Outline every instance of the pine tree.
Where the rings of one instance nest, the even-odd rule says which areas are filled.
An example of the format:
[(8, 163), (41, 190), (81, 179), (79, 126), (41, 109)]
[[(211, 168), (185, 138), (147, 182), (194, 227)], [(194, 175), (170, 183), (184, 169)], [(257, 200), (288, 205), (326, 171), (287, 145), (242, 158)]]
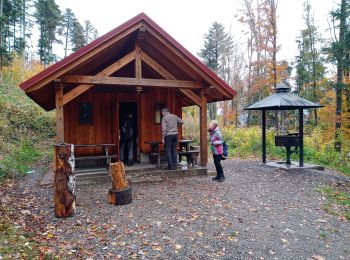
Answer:
[(74, 31), (74, 28), (76, 19), (75, 15), (70, 8), (67, 8), (64, 13), (62, 18), (63, 18), (62, 22), (62, 26), (64, 39), (64, 57), (66, 57), (71, 44)]
[(72, 51), (74, 52), (78, 50), (87, 44), (87, 43), (85, 40), (84, 33), (84, 29), (82, 25), (76, 20), (74, 23), (74, 27), (72, 37)]
[(35, 3), (35, 8), (34, 17), (39, 28), (39, 32), (40, 34), (38, 44), (38, 53), (40, 57), (40, 61), (46, 66), (55, 60), (57, 56), (53, 54), (53, 43), (60, 43), (57, 36), (57, 32), (61, 24), (62, 19), (61, 12), (58, 6), (55, 2), (55, 0), (37, 0)]
[[(224, 26), (220, 23), (214, 22), (210, 28), (208, 34), (205, 35), (204, 40), (204, 46), (201, 50), (199, 54), (205, 64), (216, 73), (223, 78), (226, 78), (223, 76), (227, 75), (227, 68), (229, 68), (225, 60), (228, 56), (233, 44), (231, 36), (225, 32)], [(213, 102), (213, 103), (208, 104), (209, 116), (210, 119), (215, 119), (217, 114), (217, 104)]]
[[(334, 29), (338, 29), (338, 35), (334, 35), (333, 41), (330, 45), (330, 47), (326, 49), (332, 61), (336, 64), (337, 68), (337, 74), (335, 87), (336, 97), (336, 112), (335, 135), (335, 149), (340, 152), (341, 151), (342, 135), (342, 101), (343, 97), (344, 89), (349, 88), (348, 86), (344, 84), (344, 74), (348, 74), (350, 62), (349, 58), (350, 48), (350, 32), (349, 27), (350, 9), (350, 5), (349, 0), (341, 0), (340, 6), (341, 7), (331, 13), (334, 23), (338, 22), (338, 25), (333, 24)], [(345, 93), (349, 94), (349, 91), (345, 91)], [(349, 98), (344, 99), (349, 101)]]
[[(319, 102), (321, 89), (322, 90), (325, 77), (325, 70), (324, 61), (321, 55), (320, 47), (323, 41), (318, 32), (314, 22), (314, 18), (312, 12), (312, 8), (308, 1), (304, 1), (304, 14), (303, 16), (306, 28), (300, 31), (300, 35), (297, 40), (298, 46), (298, 55), (296, 58), (296, 81), (298, 88), (297, 90), (300, 95), (315, 102)], [(318, 120), (317, 111), (315, 108), (314, 113), (314, 121), (317, 126)]]
[(85, 44), (87, 44), (96, 39), (98, 35), (98, 32), (96, 28), (92, 25), (91, 21), (87, 20), (85, 20), (83, 26), (83, 30), (84, 40)]

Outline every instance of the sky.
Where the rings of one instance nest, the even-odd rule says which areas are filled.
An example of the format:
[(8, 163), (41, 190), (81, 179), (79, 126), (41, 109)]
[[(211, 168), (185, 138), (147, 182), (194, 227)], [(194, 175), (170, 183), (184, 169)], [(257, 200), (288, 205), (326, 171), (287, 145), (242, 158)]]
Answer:
[[(63, 12), (67, 8), (71, 8), (81, 23), (85, 20), (90, 20), (98, 31), (100, 36), (104, 34), (140, 13), (143, 12), (147, 15), (194, 55), (198, 56), (197, 54), (203, 46), (204, 40), (204, 36), (208, 31), (213, 22), (218, 22), (224, 25), (228, 33), (230, 30), (236, 41), (240, 41), (243, 45), (245, 41), (242, 32), (244, 26), (237, 21), (237, 15), (240, 16), (239, 10), (241, 7), (241, 0), (170, 0), (129, 0), (125, 1), (117, 0), (55, 0)], [(292, 61), (297, 52), (296, 38), (304, 27), (302, 16), (303, 12), (303, 4), (304, 0), (276, 0), (278, 4), (277, 12), (278, 42), (281, 48), (277, 56), (277, 60), (285, 60)], [(327, 17), (330, 10), (336, 6), (336, 0), (308, 0), (313, 7), (315, 18), (315, 24), (319, 26), (319, 31), (327, 38), (329, 37)]]

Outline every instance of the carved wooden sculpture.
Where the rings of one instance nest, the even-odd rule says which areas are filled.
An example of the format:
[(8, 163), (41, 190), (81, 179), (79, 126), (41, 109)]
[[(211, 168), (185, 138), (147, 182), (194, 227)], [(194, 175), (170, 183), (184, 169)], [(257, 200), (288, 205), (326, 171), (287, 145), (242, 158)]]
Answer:
[(55, 212), (55, 217), (69, 217), (74, 215), (76, 206), (75, 203), (76, 196), (75, 181), (75, 173), (74, 159), (72, 157), (74, 146), (67, 144), (60, 144), (55, 146), (55, 167), (54, 190)]
[(125, 170), (123, 162), (119, 161), (120, 162), (112, 163), (110, 165), (110, 169), (109, 171), (112, 178), (112, 189), (109, 189), (108, 196), (108, 201), (110, 204), (119, 205), (124, 205), (128, 204), (132, 202), (132, 198), (131, 187), (128, 187), (128, 182), (126, 177)]

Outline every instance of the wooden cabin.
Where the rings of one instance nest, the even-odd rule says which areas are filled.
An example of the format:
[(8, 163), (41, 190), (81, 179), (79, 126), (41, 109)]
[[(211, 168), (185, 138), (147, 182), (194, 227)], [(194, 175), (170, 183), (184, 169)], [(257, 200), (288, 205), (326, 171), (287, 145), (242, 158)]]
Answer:
[[(109, 143), (116, 144), (113, 153), (118, 154), (119, 140), (119, 122), (125, 113), (132, 113), (136, 119), (138, 131), (137, 146), (134, 160), (141, 161), (150, 150), (150, 146), (144, 141), (161, 139), (160, 109), (166, 106), (173, 113), (181, 117), (183, 107), (197, 105), (200, 109), (200, 157), (202, 165), (206, 165), (208, 160), (207, 141), (207, 102), (230, 100), (235, 96), (235, 91), (182, 46), (145, 14), (141, 13), (133, 18), (97, 39), (81, 49), (37, 74), (20, 85), (27, 95), (44, 109), (48, 111), (56, 109), (56, 141), (75, 144), (92, 144)], [(92, 154), (98, 151), (91, 147), (83, 152)]]

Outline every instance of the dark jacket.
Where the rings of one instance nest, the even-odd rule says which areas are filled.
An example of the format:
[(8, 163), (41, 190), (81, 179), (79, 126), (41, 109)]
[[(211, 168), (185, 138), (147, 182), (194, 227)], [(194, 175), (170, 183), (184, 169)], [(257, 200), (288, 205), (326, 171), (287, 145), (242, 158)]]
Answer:
[(124, 119), (121, 125), (120, 130), (120, 137), (122, 141), (129, 141), (133, 139), (134, 135), (134, 128), (132, 120), (133, 119), (127, 118), (125, 119)]

